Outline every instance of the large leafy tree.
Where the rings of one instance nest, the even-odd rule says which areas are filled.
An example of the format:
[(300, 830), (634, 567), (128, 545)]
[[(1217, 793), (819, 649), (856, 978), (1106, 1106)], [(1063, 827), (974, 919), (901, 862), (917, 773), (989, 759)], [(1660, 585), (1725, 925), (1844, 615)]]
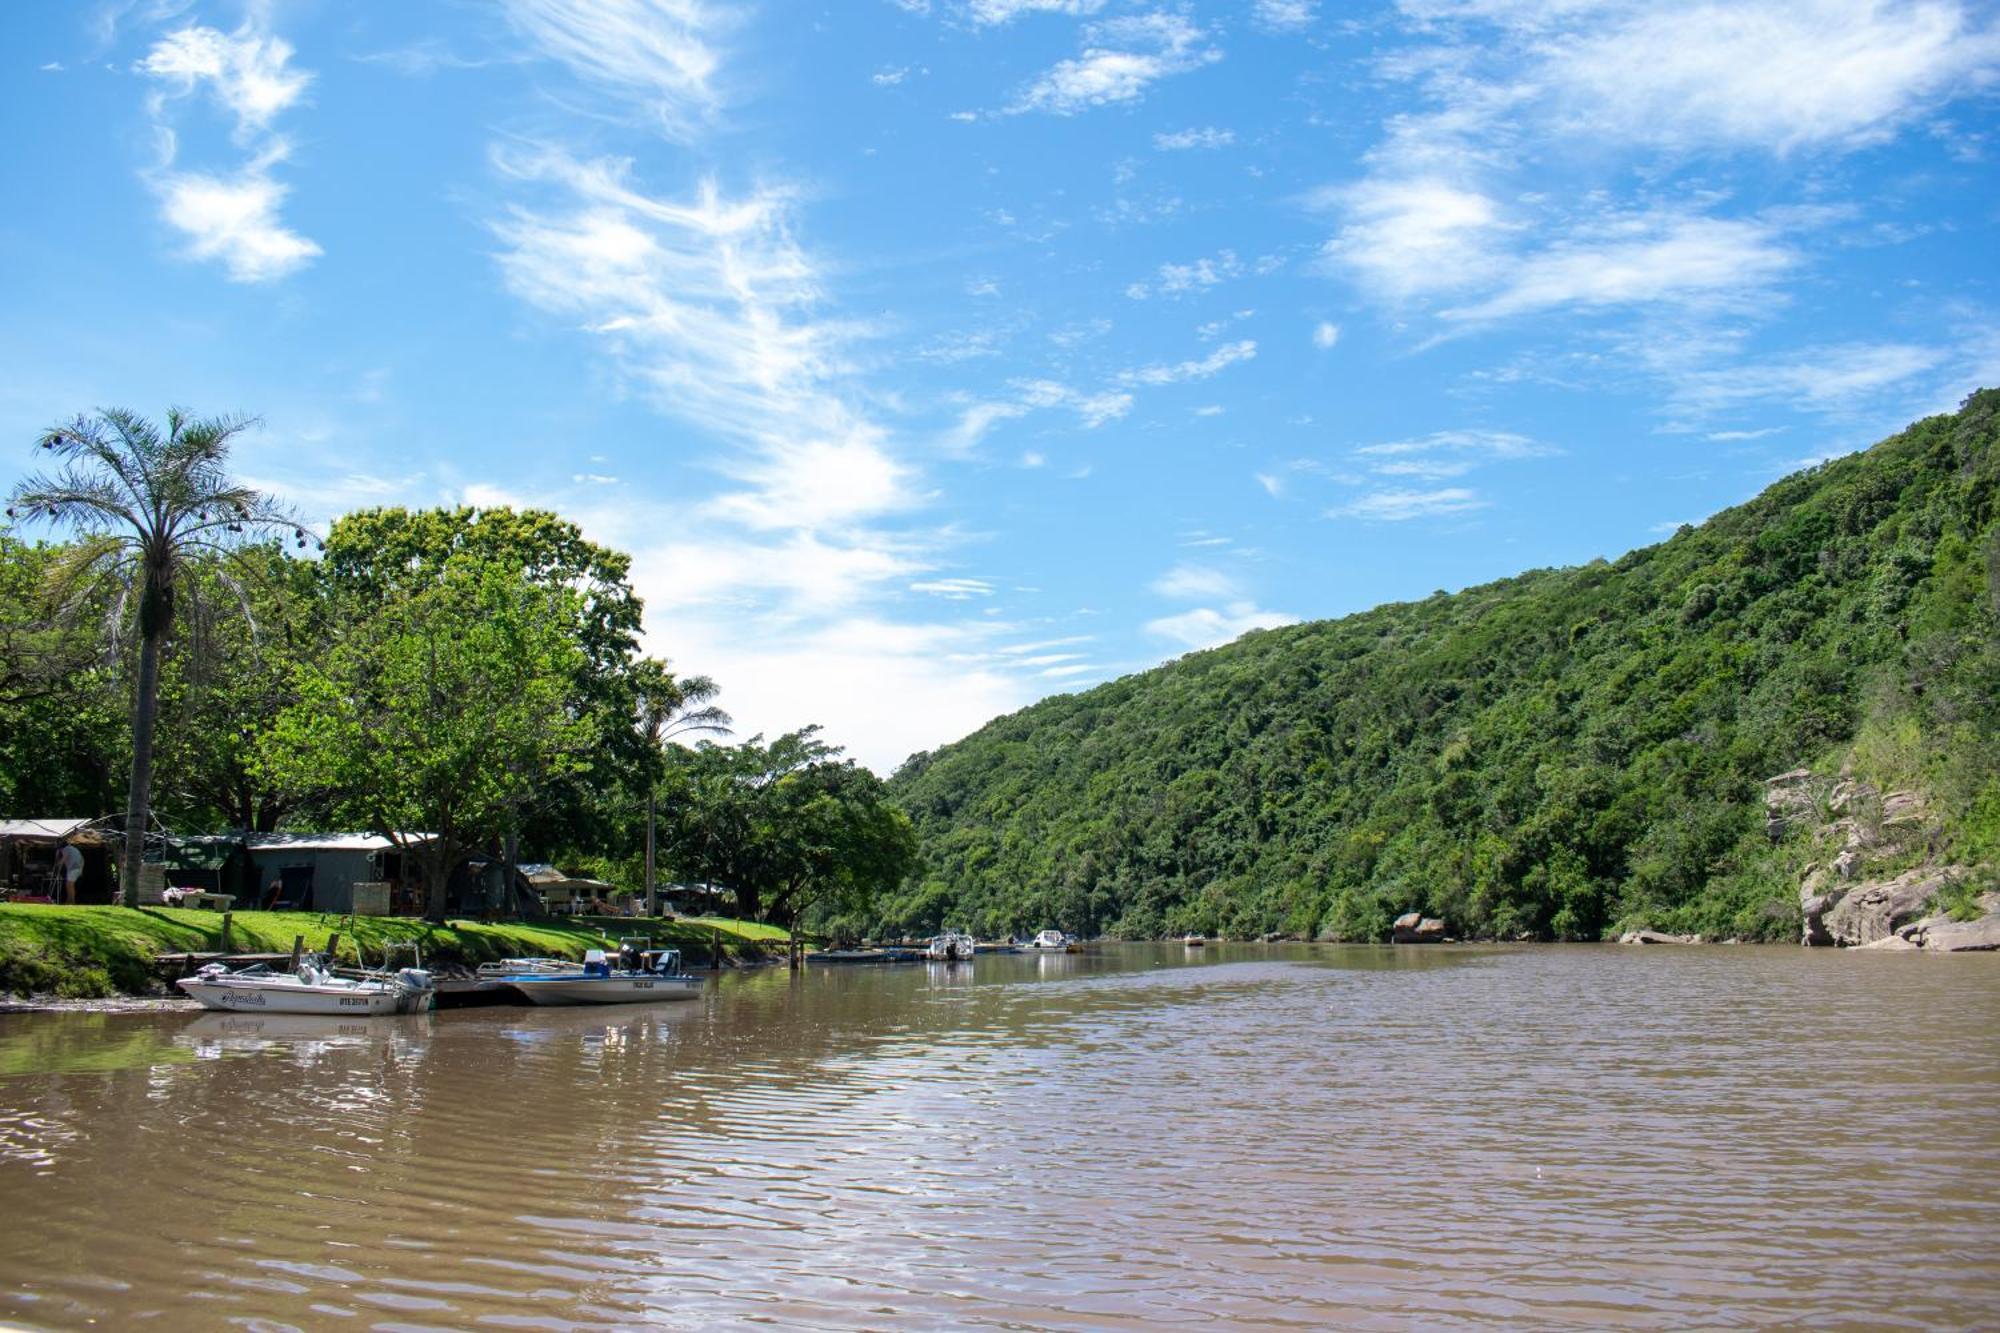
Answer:
[(796, 946), (800, 925), (819, 912), (861, 913), (913, 872), (916, 864), (916, 835), (907, 815), (889, 804), (883, 782), (820, 739), (811, 726), (766, 744), (759, 736), (737, 746), (702, 744), (674, 755), (665, 786), (674, 862), (686, 873), (727, 884), (735, 891), (740, 911), (786, 925)]
[(870, 911), (878, 897), (892, 891), (918, 869), (918, 838), (909, 817), (889, 802), (882, 782), (875, 774), (851, 761), (813, 763), (774, 782), (763, 794), (751, 826), (755, 853), (768, 886), (768, 915), (787, 926), (792, 964), (799, 964), (799, 926), (814, 914), (829, 912), (853, 917)]
[(809, 727), (766, 743), (760, 734), (734, 747), (703, 741), (689, 748), (666, 751), (666, 772), (659, 787), (671, 862), (682, 876), (729, 886), (741, 915), (755, 920), (763, 914), (765, 892), (772, 879), (764, 856), (768, 845), (757, 836), (757, 821), (771, 789), (785, 777), (817, 763), (829, 761), (839, 752), (818, 738), (818, 727)]
[(571, 657), (570, 706), (597, 728), (587, 761), (551, 774), (522, 803), (510, 836), (544, 849), (633, 847), (639, 789), (635, 779), (654, 763), (642, 732), (627, 722), (641, 711), (638, 647), (642, 605), (630, 583), (629, 556), (588, 541), (576, 525), (546, 510), (462, 507), (424, 510), (381, 508), (350, 513), (334, 523), (327, 537), (323, 571), (333, 595), (345, 604), (363, 607), (437, 586), (454, 564), (466, 561), (510, 571), (528, 585), (560, 594), (564, 630), (578, 651)]
[(163, 663), (161, 691), (160, 782), (156, 806), (199, 828), (220, 825), (259, 832), (271, 831), (314, 798), (318, 786), (274, 783), (255, 762), (259, 735), (271, 720), (297, 700), (293, 663), (319, 656), (329, 644), (333, 612), (316, 562), (289, 559), (275, 543), (244, 549), (236, 560), (237, 591), (252, 615), (218, 614), (218, 607), (235, 611), (235, 601), (218, 596), (220, 581), (212, 562), (200, 562), (190, 570), (190, 586), (207, 591), (193, 606), (179, 644)]
[(540, 789), (585, 765), (598, 720), (576, 709), (572, 687), (583, 651), (573, 636), (578, 593), (528, 582), (517, 569), (461, 558), (447, 562), (427, 587), (393, 593), (349, 619), (323, 658), (301, 660), (296, 667), (297, 698), (262, 735), (258, 756), (264, 773), (279, 784), (320, 786), (335, 817), (386, 835), (423, 872), (428, 916), (443, 919), (449, 875), (466, 853), (501, 839)]
[(288, 529), (301, 546), (308, 539), (288, 510), (233, 478), (228, 467), (232, 441), (252, 423), (244, 417), (196, 418), (176, 408), (167, 411), (164, 430), (127, 409), (109, 409), (48, 430), (38, 441), (55, 466), (25, 478), (13, 491), (10, 517), (65, 527), (78, 537), (53, 570), (59, 586), (72, 604), (103, 584), (113, 588), (106, 624), (114, 636), (136, 627), (139, 647), (131, 704), (131, 760), (121, 881), (125, 905), (136, 906), (145, 837), (150, 820), (152, 766), (162, 650), (177, 621), (188, 562), (204, 554), (227, 558), (244, 540)]
[(61, 546), (24, 542), (0, 530), (0, 809), (26, 815), (64, 815), (109, 809), (118, 799), (120, 780), (128, 770), (129, 702), (120, 702), (121, 673), (87, 617), (60, 616), (51, 594), (50, 573), (63, 553)]

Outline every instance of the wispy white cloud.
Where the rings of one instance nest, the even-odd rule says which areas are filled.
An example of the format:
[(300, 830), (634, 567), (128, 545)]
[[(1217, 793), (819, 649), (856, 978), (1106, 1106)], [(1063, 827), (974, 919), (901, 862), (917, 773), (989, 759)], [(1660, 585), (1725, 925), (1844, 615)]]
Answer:
[(1319, 0), (1255, 0), (1252, 13), (1259, 25), (1275, 31), (1288, 32), (1300, 30), (1310, 26), (1316, 18)]
[(1390, 522), (1459, 514), (1485, 507), (1486, 503), (1472, 489), (1454, 487), (1427, 490), (1389, 489), (1369, 492), (1328, 511), (1328, 517)]
[(1214, 567), (1184, 562), (1177, 564), (1150, 584), (1150, 590), (1158, 595), (1177, 600), (1234, 599), (1240, 596), (1241, 586), (1237, 579)]
[(441, 39), (426, 38), (404, 46), (351, 56), (358, 63), (383, 66), (407, 77), (427, 78), (442, 70), (460, 70), (479, 69), (501, 63), (518, 63), (524, 58), (516, 55), (486, 55), (475, 57), (462, 55)]
[[(184, 27), (159, 38), (136, 68), (155, 83), (148, 102), (160, 150), (158, 160), (143, 176), (159, 200), (163, 219), (185, 237), (190, 258), (222, 262), (231, 281), (255, 283), (284, 278), (323, 253), (320, 246), (285, 223), (280, 212), (289, 191), (272, 173), (290, 154), (289, 142), (268, 132), (274, 119), (305, 97), (313, 75), (290, 65), (294, 49), (281, 39), (248, 23), (229, 34), (203, 26)], [(230, 171), (179, 170), (180, 141), (172, 126), (171, 103), (206, 89), (236, 120), (232, 138), (239, 147), (256, 149), (247, 161)]]
[(962, 600), (991, 597), (995, 591), (995, 585), (989, 580), (967, 577), (951, 577), (916, 581), (908, 585), (910, 591), (938, 596), (951, 600)]
[(1229, 146), (1235, 142), (1234, 131), (1210, 127), (1184, 129), (1177, 131), (1156, 133), (1153, 137), (1154, 148), (1163, 151), (1211, 150)]
[(1085, 32), (1085, 46), (1080, 56), (1062, 61), (1026, 87), (1006, 109), (1010, 115), (1036, 111), (1070, 116), (1095, 106), (1138, 100), (1159, 79), (1193, 71), (1222, 58), (1221, 49), (1208, 44), (1208, 35), (1185, 17), (1165, 12), (1111, 18), (1090, 25)]
[[(1340, 217), (1322, 259), (1367, 294), (1393, 307), (1432, 306), (1455, 328), (1539, 315), (1672, 305), (1698, 309), (1767, 307), (1805, 261), (1792, 237), (1828, 221), (1825, 211), (1777, 209), (1726, 217), (1727, 198), (1709, 189), (1664, 205), (1618, 202), (1633, 174), (1658, 176), (1697, 154), (1843, 152), (1881, 141), (1953, 97), (1991, 86), (2000, 73), (2000, 28), (1952, 0), (1746, 0), (1688, 5), (1659, 0), (1400, 0), (1409, 40), (1377, 62), (1388, 87), (1410, 89), (1415, 103), (1396, 101), (1360, 178), (1322, 191), (1313, 200)], [(1557, 157), (1602, 177), (1549, 188)]]
[(1146, 284), (1133, 284), (1126, 289), (1127, 296), (1136, 299), (1144, 299), (1155, 291), (1164, 296), (1178, 296), (1206, 290), (1242, 275), (1243, 266), (1233, 250), (1223, 249), (1214, 256), (1200, 258), (1188, 263), (1164, 263), (1159, 267), (1156, 282), (1150, 286)]
[[(1766, 400), (1818, 408), (1842, 408), (1864, 401), (1886, 389), (1907, 385), (1946, 364), (1950, 354), (1945, 348), (1904, 343), (1855, 343), (1808, 347), (1780, 358), (1748, 361), (1722, 367), (1686, 372), (1673, 380), (1672, 395), (1677, 404), (1692, 411), (1716, 411)], [(1768, 432), (1738, 433), (1733, 438), (1751, 438)]]
[(138, 65), (140, 71), (165, 85), (162, 95), (186, 96), (206, 87), (236, 118), (238, 142), (246, 142), (305, 95), (313, 75), (289, 65), (295, 50), (284, 40), (246, 25), (229, 35), (205, 26), (184, 27), (161, 38)]
[(1217, 646), (1231, 641), (1252, 630), (1276, 628), (1298, 623), (1300, 618), (1289, 613), (1259, 608), (1254, 602), (1239, 600), (1218, 607), (1198, 607), (1185, 612), (1148, 621), (1144, 627), (1147, 633), (1191, 651)]
[(1600, 134), (1676, 147), (1717, 143), (1786, 152), (1812, 146), (1856, 147), (1880, 141), (1941, 96), (1988, 81), (2000, 59), (2000, 42), (1991, 23), (1979, 24), (1956, 2), (1882, 3), (1878, 0), (1733, 0), (1726, 4), (1610, 6), (1578, 32), (1535, 41), (1543, 55), (1535, 77), (1546, 82), (1558, 112)]
[(1365, 289), (1391, 302), (1459, 291), (1487, 281), (1503, 268), (1498, 239), (1509, 229), (1494, 201), (1481, 192), (1438, 177), (1371, 178), (1348, 187), (1321, 192), (1316, 201), (1339, 209), (1347, 219), (1343, 228), (1323, 246), (1323, 257), (1355, 277)]
[(1049, 13), (1076, 16), (1092, 15), (1103, 9), (1106, 0), (969, 0), (965, 12), (977, 26), (995, 26), (1008, 24), (1024, 14)]
[(1134, 402), (1132, 394), (1116, 391), (1082, 392), (1054, 380), (1038, 379), (1017, 381), (1012, 385), (1021, 393), (1021, 402), (1034, 407), (1066, 407), (1075, 411), (1085, 428), (1094, 428), (1127, 415)]
[(1187, 360), (1174, 364), (1156, 364), (1122, 372), (1117, 376), (1121, 384), (1157, 386), (1207, 378), (1234, 364), (1255, 358), (1258, 344), (1253, 340), (1245, 339), (1221, 346), (1205, 358)]
[(692, 137), (719, 109), (723, 100), (716, 84), (720, 60), (716, 43), (731, 22), (731, 11), (703, 0), (505, 0), (505, 16), (537, 54), (560, 62), (580, 78), (617, 96), (624, 104), (644, 108), (661, 131), (681, 140)]
[(283, 224), (279, 213), (288, 189), (271, 178), (266, 170), (254, 168), (229, 176), (174, 172), (160, 174), (154, 181), (165, 220), (186, 236), (191, 258), (222, 261), (232, 281), (254, 283), (282, 278), (323, 253), (319, 245)]
[(749, 488), (717, 499), (718, 510), (759, 529), (858, 523), (913, 503), (909, 470), (891, 455), (883, 429), (854, 410), (831, 385), (848, 371), (842, 347), (858, 330), (814, 315), (821, 296), (818, 267), (790, 235), (788, 193), (772, 188), (732, 198), (708, 181), (683, 200), (652, 196), (633, 186), (627, 162), (576, 159), (559, 148), (496, 151), (495, 164), (512, 182), (545, 190), (551, 202), (537, 207), (518, 205), (493, 223), (503, 272), (513, 292), (544, 310), (569, 317), (598, 337), (658, 405), (741, 448), (718, 465)]
[(1561, 307), (1598, 308), (1665, 302), (1718, 302), (1735, 305), (1757, 297), (1798, 262), (1797, 256), (1778, 239), (1776, 228), (1760, 222), (1666, 215), (1614, 217), (1506, 266), (1497, 289), (1471, 303), (1441, 311), (1444, 319), (1463, 321), (1496, 320)]
[(1453, 430), (1437, 432), (1426, 436), (1362, 446), (1352, 451), (1358, 458), (1373, 459), (1449, 454), (1489, 461), (1509, 461), (1552, 456), (1557, 451), (1528, 437), (1510, 432), (1482, 430)]

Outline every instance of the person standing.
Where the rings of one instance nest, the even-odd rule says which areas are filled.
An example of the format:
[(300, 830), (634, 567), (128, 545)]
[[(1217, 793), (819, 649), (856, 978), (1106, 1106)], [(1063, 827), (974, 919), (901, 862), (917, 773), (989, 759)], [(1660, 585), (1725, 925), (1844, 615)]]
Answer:
[(73, 843), (64, 843), (57, 853), (56, 866), (62, 885), (62, 895), (61, 900), (64, 905), (75, 905), (78, 885), (84, 870), (84, 859), (79, 849)]

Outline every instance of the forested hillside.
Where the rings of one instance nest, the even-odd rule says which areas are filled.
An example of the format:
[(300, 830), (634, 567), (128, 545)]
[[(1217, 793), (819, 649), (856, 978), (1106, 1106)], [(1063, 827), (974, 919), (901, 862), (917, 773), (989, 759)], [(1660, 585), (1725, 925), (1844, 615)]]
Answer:
[(927, 871), (883, 907), (881, 926), (898, 932), (963, 920), (985, 931), (1045, 926), (1134, 936), (1189, 930), (1379, 938), (1399, 912), (1422, 910), (1467, 935), (1591, 938), (1637, 923), (1754, 938), (1796, 937), (1801, 843), (1771, 842), (1763, 822), (1763, 779), (1801, 764), (1924, 791), (1940, 823), (1934, 854), (1989, 865), (2000, 851), (2000, 535), (1994, 524), (2000, 391), (1981, 390), (1955, 414), (1929, 418), (1871, 449), (1785, 478), (1751, 502), (1613, 562), (1550, 570), (1335, 620), (1270, 631), (999, 719), (964, 741), (908, 760), (891, 787), (920, 829)]

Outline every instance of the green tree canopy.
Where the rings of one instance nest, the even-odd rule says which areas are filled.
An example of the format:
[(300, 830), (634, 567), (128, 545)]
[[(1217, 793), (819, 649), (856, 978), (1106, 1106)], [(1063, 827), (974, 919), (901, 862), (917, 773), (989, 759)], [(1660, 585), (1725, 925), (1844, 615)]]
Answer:
[(561, 595), (566, 633), (579, 651), (572, 661), (571, 708), (597, 728), (588, 761), (549, 775), (519, 812), (518, 832), (525, 842), (543, 848), (622, 854), (636, 850), (643, 828), (646, 776), (657, 763), (641, 732), (627, 722), (643, 709), (641, 690), (651, 680), (637, 655), (643, 605), (630, 584), (630, 557), (587, 540), (576, 525), (548, 511), (463, 507), (421, 510), (382, 508), (358, 511), (336, 520), (328, 535), (323, 570), (333, 597), (356, 615), (382, 600), (434, 587), (455, 563), (467, 561), (511, 571), (528, 585)]
[(583, 652), (571, 632), (579, 612), (574, 591), (531, 584), (517, 569), (462, 557), (449, 561), (423, 587), (392, 592), (367, 614), (345, 622), (325, 656), (295, 664), (296, 699), (260, 738), (259, 765), (270, 780), (289, 787), (320, 786), (335, 817), (391, 837), (425, 873), (429, 916), (443, 918), (449, 874), (467, 852), (503, 837), (545, 784), (585, 765), (599, 720), (576, 707), (574, 684)]
[[(53, 572), (65, 599), (73, 602), (102, 587), (112, 589), (107, 626), (115, 639), (129, 618), (138, 631), (139, 655), (132, 687), (130, 767), (121, 883), (125, 905), (135, 907), (151, 811), (152, 771), (161, 653), (178, 617), (188, 562), (206, 555), (224, 562), (245, 540), (287, 529), (301, 548), (309, 539), (288, 510), (233, 478), (228, 467), (232, 441), (252, 423), (246, 418), (195, 418), (174, 407), (165, 416), (165, 430), (126, 409), (110, 409), (49, 429), (38, 442), (56, 464), (56, 471), (29, 475), (13, 491), (8, 518), (67, 527), (80, 539), (65, 548)], [(219, 579), (230, 583), (224, 563), (215, 564)]]

